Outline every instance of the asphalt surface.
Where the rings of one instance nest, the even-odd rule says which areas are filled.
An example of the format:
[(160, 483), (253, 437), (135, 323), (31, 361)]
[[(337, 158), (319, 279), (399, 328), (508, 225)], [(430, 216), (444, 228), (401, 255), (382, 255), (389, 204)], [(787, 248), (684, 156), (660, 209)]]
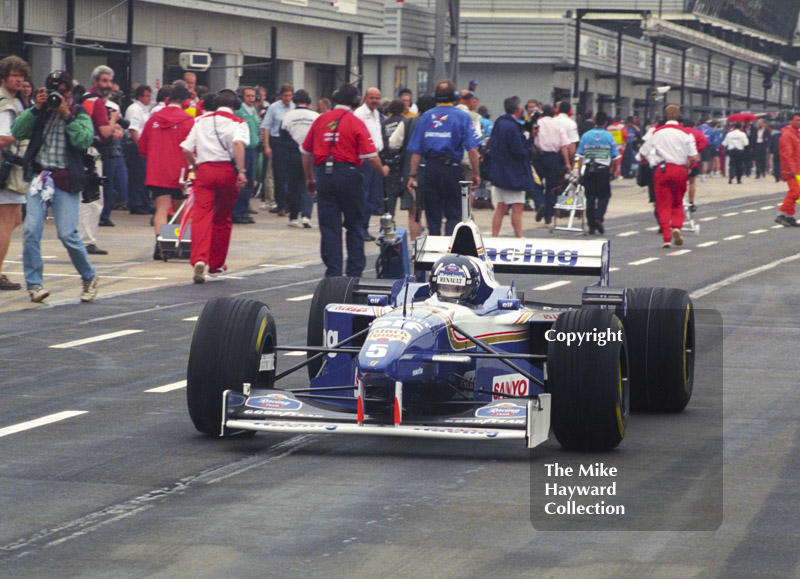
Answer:
[[(800, 489), (800, 432), (797, 409), (800, 397), (793, 344), (798, 343), (798, 232), (773, 224), (783, 185), (747, 183), (738, 188), (712, 180), (701, 185), (698, 196), (700, 235), (687, 234), (684, 247), (663, 250), (644, 196), (629, 185), (616, 189), (605, 236), (612, 242), (612, 286), (674, 286), (691, 292), (698, 312), (697, 380), (691, 405), (680, 415), (633, 414), (626, 439), (616, 451), (587, 456), (564, 452), (554, 440), (530, 452), (516, 441), (476, 444), (441, 441), (313, 435), (260, 435), (250, 438), (215, 439), (196, 434), (189, 420), (182, 386), (194, 318), (212, 296), (242, 296), (269, 303), (277, 320), (279, 344), (304, 344), (309, 298), (322, 275), (316, 230), (295, 232), (271, 217), (257, 215), (258, 225), (235, 227), (229, 274), (200, 285), (191, 284), (186, 262), (148, 262), (153, 246), (138, 242), (150, 232), (142, 218), (130, 218), (131, 236), (105, 263), (123, 279), (111, 278), (94, 304), (77, 304), (77, 279), (44, 277), (54, 292), (46, 305), (31, 305), (20, 295), (4, 301), (0, 323), (0, 382), (4, 401), (0, 411), (0, 572), (6, 577), (251, 577), (488, 577), (800, 577)], [(620, 494), (632, 521), (606, 530), (547, 531), (535, 508), (541, 493), (544, 463), (597, 462), (617, 466)], [(583, 278), (518, 278), (529, 300), (577, 301)], [(70, 272), (64, 251), (55, 248), (44, 272)], [(475, 213), (486, 234), (489, 211)], [(526, 235), (551, 237), (543, 228), (529, 228)], [(298, 359), (283, 355), (278, 363), (283, 369)], [(303, 383), (298, 374), (286, 386)], [(127, 250), (142, 258), (125, 259)], [(548, 290), (555, 281), (571, 282)]]

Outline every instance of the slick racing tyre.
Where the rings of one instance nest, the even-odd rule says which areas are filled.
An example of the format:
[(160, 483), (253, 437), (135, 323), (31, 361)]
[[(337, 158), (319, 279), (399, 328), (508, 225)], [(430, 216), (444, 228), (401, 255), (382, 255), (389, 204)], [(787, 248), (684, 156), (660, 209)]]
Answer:
[[(227, 390), (243, 392), (243, 383), (249, 383), (252, 388), (272, 388), (275, 374), (275, 347), (277, 343), (275, 322), (270, 310), (265, 304), (252, 300), (237, 298), (215, 298), (207, 303), (196, 324), (191, 344), (187, 372), (187, 401), (190, 416), (197, 430), (207, 435), (219, 435), (221, 431), (223, 392)], [(261, 371), (262, 357), (271, 369)]]
[(637, 288), (627, 290), (627, 309), (623, 323), (625, 327), (630, 350), (631, 406), (634, 411), (679, 412), (685, 408), (692, 396), (694, 369), (695, 332), (693, 303), (685, 291), (671, 288)]
[(622, 341), (584, 340), (580, 345), (557, 340), (548, 342), (547, 371), (547, 389), (552, 395), (551, 423), (556, 438), (566, 450), (603, 450), (617, 447), (624, 437), (627, 428), (629, 400), (627, 344), (621, 321), (610, 311), (599, 309), (569, 310), (561, 314), (553, 325), (554, 337), (564, 334), (582, 332), (584, 336), (594, 334), (622, 336)]
[[(354, 292), (360, 278), (337, 276), (339, 277), (326, 277), (321, 280), (316, 289), (311, 302), (307, 330), (307, 346), (320, 347), (325, 346), (324, 325), (325, 309), (328, 304), (354, 304)], [(308, 365), (309, 378), (317, 377), (323, 362), (323, 357), (319, 357)], [(309, 351), (308, 358), (312, 357), (317, 353)]]

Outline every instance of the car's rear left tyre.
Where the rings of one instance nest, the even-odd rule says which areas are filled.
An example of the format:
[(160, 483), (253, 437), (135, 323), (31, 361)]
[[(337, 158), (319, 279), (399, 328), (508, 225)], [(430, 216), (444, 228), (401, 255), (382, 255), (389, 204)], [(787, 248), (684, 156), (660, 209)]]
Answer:
[(252, 388), (271, 388), (275, 379), (274, 358), (271, 370), (261, 370), (262, 356), (274, 356), (277, 341), (275, 321), (269, 309), (265, 304), (253, 300), (238, 298), (215, 298), (207, 303), (196, 324), (192, 340), (187, 371), (187, 400), (190, 416), (197, 430), (208, 435), (217, 435), (221, 434), (222, 414), (222, 397), (225, 390), (242, 392), (244, 383), (249, 383)]
[[(560, 315), (553, 326), (552, 341), (548, 341), (547, 376), (547, 389), (552, 396), (551, 425), (557, 440), (566, 450), (602, 450), (614, 448), (623, 440), (627, 429), (629, 401), (627, 344), (622, 324), (612, 311), (599, 309), (568, 310)], [(593, 336), (613, 334), (623, 340), (607, 341), (601, 345), (602, 340), (585, 340), (580, 344), (558, 340), (559, 336), (578, 333)]]
[(684, 409), (690, 400), (693, 388), (695, 340), (695, 329), (693, 304), (686, 291), (672, 288), (629, 288), (626, 298), (627, 310), (623, 321), (630, 346), (631, 396), (631, 406), (634, 411), (678, 412)]
[[(337, 276), (339, 277), (324, 277), (317, 286), (310, 305), (307, 329), (307, 346), (321, 347), (326, 345), (324, 330), (325, 307), (330, 304), (347, 304), (354, 303), (354, 292), (360, 278)], [(308, 365), (309, 378), (317, 377), (323, 362), (323, 358), (319, 357)], [(308, 358), (312, 357), (317, 353), (309, 351)]]

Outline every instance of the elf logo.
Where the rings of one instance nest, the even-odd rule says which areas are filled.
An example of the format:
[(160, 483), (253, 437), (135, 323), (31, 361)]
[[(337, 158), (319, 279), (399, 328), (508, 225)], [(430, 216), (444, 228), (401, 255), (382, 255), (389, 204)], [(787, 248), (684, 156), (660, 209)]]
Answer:
[[(527, 396), (529, 391), (528, 380), (522, 374), (517, 373), (513, 374), (501, 375), (493, 377), (492, 391), (494, 392), (516, 396)], [(498, 395), (493, 395), (493, 399), (500, 399), (505, 397)]]

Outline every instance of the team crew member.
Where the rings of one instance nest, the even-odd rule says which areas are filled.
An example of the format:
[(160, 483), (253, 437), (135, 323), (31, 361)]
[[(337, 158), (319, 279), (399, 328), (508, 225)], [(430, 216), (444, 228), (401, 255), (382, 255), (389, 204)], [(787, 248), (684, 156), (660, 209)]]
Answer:
[(477, 150), (481, 140), (470, 116), (453, 105), (458, 96), (455, 92), (455, 86), (451, 80), (443, 80), (437, 83), (434, 94), (439, 105), (423, 114), (408, 144), (408, 151), (412, 153), (408, 188), (413, 196), (417, 181), (417, 173), (422, 157), (426, 160), (425, 178), (423, 189), (427, 224), (431, 235), (440, 235), (443, 214), (446, 219), (445, 234), (450, 235), (461, 218), (460, 187), (459, 182), (462, 177), (461, 161), (466, 149), (472, 171), (473, 190), (480, 185), (479, 160)]
[(346, 231), (347, 259), (345, 275), (359, 278), (366, 264), (364, 249), (364, 224), (366, 212), (365, 201), (361, 187), (362, 180), (361, 165), (363, 161), (383, 177), (388, 176), (389, 168), (383, 166), (365, 124), (351, 112), (359, 105), (360, 98), (357, 88), (351, 84), (344, 84), (333, 94), (335, 109), (321, 115), (313, 122), (301, 148), (303, 166), (308, 193), (317, 197), (318, 218), (321, 236), (321, 256), (326, 266), (326, 277), (342, 276), (342, 256), (341, 233), (343, 217)]
[(564, 131), (554, 119), (554, 108), (550, 105), (543, 105), (542, 110), (542, 116), (537, 120), (538, 132), (534, 139), (534, 143), (543, 154), (537, 156), (533, 163), (538, 176), (545, 182), (545, 206), (537, 208), (537, 222), (541, 219), (543, 209), (546, 224), (550, 224), (554, 211), (554, 206), (556, 202), (556, 188), (560, 185), (564, 172), (564, 168), (571, 169), (571, 159), (569, 155), (569, 139)]
[(738, 184), (741, 184), (741, 179), (745, 170), (744, 166), (747, 158), (747, 148), (749, 144), (749, 139), (746, 134), (742, 131), (742, 124), (737, 122), (732, 130), (728, 132), (722, 142), (722, 146), (725, 150), (725, 154), (730, 157), (729, 178), (730, 185), (735, 177)]
[[(309, 94), (305, 89), (300, 89), (295, 92), (293, 99), (296, 108), (288, 112), (284, 117), (281, 124), (281, 138), (285, 141), (287, 182), (288, 186), (289, 227), (312, 228), (310, 219), (313, 206), (311, 198), (305, 190), (305, 180), (300, 149), (313, 123), (320, 114), (310, 109), (311, 100)], [(299, 214), (303, 217), (298, 220)]]
[(779, 216), (775, 219), (776, 223), (789, 227), (797, 227), (798, 224), (794, 216), (795, 212), (795, 206), (800, 196), (800, 155), (800, 112), (794, 112), (790, 124), (782, 129), (779, 144), (781, 176), (786, 180), (789, 189), (781, 206)]
[(654, 186), (656, 201), (656, 209), (662, 233), (663, 242), (662, 247), (669, 248), (673, 237), (676, 245), (682, 245), (683, 241), (680, 230), (684, 222), (683, 198), (687, 188), (688, 176), (687, 169), (699, 161), (695, 139), (684, 131), (678, 123), (680, 108), (675, 105), (668, 105), (665, 110), (666, 123), (654, 131), (652, 135), (645, 143), (639, 153), (644, 161), (648, 162), (654, 173)]
[(611, 194), (610, 177), (616, 170), (621, 158), (615, 138), (606, 130), (608, 120), (606, 112), (600, 111), (595, 115), (595, 128), (588, 131), (581, 137), (576, 153), (577, 162), (572, 175), (579, 176), (581, 166), (585, 166), (584, 177), (584, 183), (587, 207), (586, 214), (590, 234), (597, 232), (604, 234), (604, 217)]
[(194, 206), (192, 220), (192, 243), (190, 261), (194, 269), (193, 282), (204, 283), (206, 264), (211, 274), (224, 272), (232, 227), (231, 213), (240, 191), (246, 184), (245, 157), (244, 148), (249, 142), (249, 129), (247, 123), (235, 115), (233, 110), (237, 99), (236, 93), (228, 89), (219, 92), (219, 106), (216, 111), (199, 117), (185, 141), (180, 146), (189, 165), (195, 167), (196, 178), (194, 184)]
[(194, 124), (194, 119), (182, 109), (181, 103), (191, 97), (188, 89), (182, 86), (174, 86), (170, 92), (170, 104), (148, 118), (139, 138), (139, 150), (142, 157), (148, 158), (145, 183), (151, 192), (154, 202), (156, 211), (153, 221), (155, 233), (158, 237), (162, 225), (166, 224), (170, 203), (176, 211), (184, 197), (179, 182), (181, 171), (187, 167), (180, 144), (187, 138)]

